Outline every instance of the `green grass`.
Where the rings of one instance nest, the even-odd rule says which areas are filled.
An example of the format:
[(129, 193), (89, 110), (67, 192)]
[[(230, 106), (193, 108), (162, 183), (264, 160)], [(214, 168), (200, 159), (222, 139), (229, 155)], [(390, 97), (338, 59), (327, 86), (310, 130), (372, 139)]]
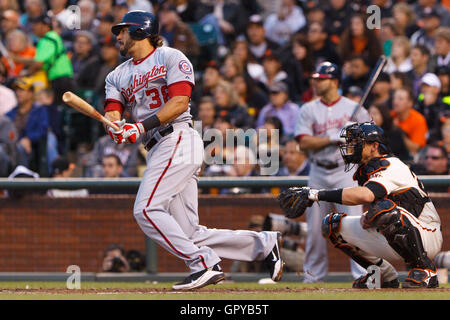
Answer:
[(66, 282), (0, 282), (0, 300), (27, 299), (38, 300), (42, 299), (61, 300), (73, 299), (94, 300), (112, 299), (117, 300), (125, 300), (129, 299), (136, 300), (146, 299), (155, 300), (292, 300), (406, 300), (450, 300), (450, 284), (441, 285), (439, 289), (417, 290), (359, 290), (351, 289), (351, 283), (330, 283), (308, 284), (289, 282), (283, 282), (275, 284), (261, 285), (254, 283), (225, 283), (207, 287), (193, 292), (174, 292), (170, 290), (172, 283), (133, 283), (123, 282), (119, 283), (81, 282), (81, 291), (75, 290), (66, 290)]

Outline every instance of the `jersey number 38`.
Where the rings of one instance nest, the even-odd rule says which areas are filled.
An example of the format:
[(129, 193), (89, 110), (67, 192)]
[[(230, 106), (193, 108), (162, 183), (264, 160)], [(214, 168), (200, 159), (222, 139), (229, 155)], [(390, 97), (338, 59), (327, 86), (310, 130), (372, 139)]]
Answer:
[(165, 85), (161, 87), (161, 94), (158, 89), (159, 88), (154, 88), (146, 90), (145, 91), (146, 96), (150, 97), (151, 101), (149, 105), (150, 109), (155, 109), (160, 107), (162, 103), (163, 100), (165, 104), (169, 100), (168, 93), (168, 87)]

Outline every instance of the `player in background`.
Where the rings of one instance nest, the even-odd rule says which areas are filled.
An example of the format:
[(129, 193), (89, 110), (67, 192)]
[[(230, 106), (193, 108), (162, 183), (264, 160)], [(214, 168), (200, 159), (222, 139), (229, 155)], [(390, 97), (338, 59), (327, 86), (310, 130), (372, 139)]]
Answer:
[[(346, 141), (340, 148), (347, 170), (352, 166), (358, 165), (354, 178), (359, 186), (323, 190), (307, 189), (307, 199), (314, 202), (319, 201), (349, 205), (369, 204), (368, 210), (361, 217), (350, 216), (343, 212), (327, 214), (322, 223), (322, 234), (332, 242), (335, 247), (340, 249), (365, 268), (375, 264), (381, 271), (381, 288), (399, 288), (398, 274), (391, 263), (405, 262), (410, 269), (408, 275), (402, 285), (403, 288), (438, 288), (436, 269), (432, 259), (440, 252), (443, 240), (439, 215), (421, 183), (407, 165), (390, 153), (382, 129), (370, 122), (353, 124), (344, 128), (341, 135)], [(353, 288), (367, 288), (368, 273), (353, 282)], [(300, 193), (306, 188), (300, 188), (295, 191)]]
[[(328, 62), (323, 62), (317, 66), (316, 72), (311, 75), (313, 89), (319, 98), (305, 104), (301, 108), (295, 134), (300, 144), (300, 149), (306, 152), (311, 165), (309, 177), (308, 186), (315, 189), (328, 189), (338, 187), (350, 187), (356, 185), (352, 178), (352, 173), (344, 172), (344, 163), (339, 151), (339, 145), (342, 141), (339, 135), (341, 130), (349, 121), (356, 107), (357, 103), (339, 94), (340, 72), (335, 64)], [(314, 205), (306, 210), (306, 218), (308, 229), (306, 241), (304, 270), (305, 274), (304, 282), (313, 282), (322, 281), (328, 272), (328, 259), (326, 239), (322, 237), (320, 231), (322, 218), (333, 209), (330, 203), (321, 202)], [(348, 206), (336, 203), (334, 207), (338, 211), (346, 212), (350, 215), (362, 215), (362, 206)], [(354, 121), (370, 121), (370, 116), (365, 109), (361, 108), (355, 116)], [(364, 271), (351, 260), (351, 268), (354, 279), (358, 278)]]
[[(194, 71), (190, 62), (183, 53), (176, 49), (162, 46), (162, 41), (158, 33), (158, 22), (153, 14), (142, 11), (131, 11), (124, 15), (122, 22), (112, 27), (112, 31), (117, 37), (121, 55), (132, 57), (120, 65), (107, 76), (106, 83), (105, 116), (116, 123), (122, 129), (118, 131), (108, 128), (111, 138), (117, 143), (134, 143), (140, 139), (148, 152), (146, 160), (147, 164), (134, 205), (134, 215), (139, 225), (145, 234), (172, 254), (184, 261), (190, 270), (190, 275), (183, 281), (173, 286), (174, 290), (192, 290), (224, 280), (224, 274), (219, 265), (220, 257), (243, 261), (265, 260), (273, 281), (280, 281), (284, 264), (280, 256), (280, 234), (276, 232), (256, 232), (244, 230), (234, 231), (230, 230), (212, 229), (199, 225), (197, 175), (203, 160), (203, 142), (198, 133), (192, 128), (189, 104), (191, 92), (194, 85)], [(124, 107), (130, 107), (134, 123), (125, 123), (125, 119), (121, 120)]]

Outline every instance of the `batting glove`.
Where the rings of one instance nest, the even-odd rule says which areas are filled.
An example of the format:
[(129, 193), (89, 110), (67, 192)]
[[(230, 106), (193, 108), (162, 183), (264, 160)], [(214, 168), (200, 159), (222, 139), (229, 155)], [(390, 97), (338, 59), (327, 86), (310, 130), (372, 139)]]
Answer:
[(133, 124), (129, 123), (126, 123), (123, 128), (124, 130), (122, 143), (131, 144), (135, 143), (139, 138), (145, 131), (144, 127), (141, 122), (138, 122)]
[(111, 138), (115, 143), (120, 144), (121, 144), (123, 139), (123, 134), (124, 130), (123, 128), (125, 124), (126, 120), (124, 119), (116, 121), (112, 122), (117, 125), (120, 129), (121, 130), (116, 131), (116, 130), (110, 127), (108, 127), (108, 133)]

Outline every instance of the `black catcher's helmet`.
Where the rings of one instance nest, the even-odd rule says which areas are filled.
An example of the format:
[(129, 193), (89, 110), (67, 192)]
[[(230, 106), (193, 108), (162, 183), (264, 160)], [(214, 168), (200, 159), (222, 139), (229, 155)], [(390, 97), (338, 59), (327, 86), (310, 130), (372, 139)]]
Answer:
[(340, 79), (340, 72), (338, 67), (336, 64), (326, 61), (327, 62), (323, 62), (317, 66), (315, 71), (316, 72), (312, 73), (311, 78), (318, 79)]
[(340, 151), (343, 159), (346, 165), (345, 171), (349, 171), (353, 166), (355, 164), (360, 164), (362, 157), (362, 151), (365, 143), (369, 143), (378, 142), (380, 147), (380, 153), (390, 153), (386, 143), (386, 138), (383, 129), (371, 122), (366, 122), (362, 123), (354, 123), (342, 128), (340, 136), (345, 139), (346, 143), (341, 145), (340, 146)]
[(132, 39), (137, 40), (142, 40), (151, 36), (159, 34), (159, 24), (157, 18), (152, 13), (140, 10), (133, 10), (135, 11), (130, 11), (123, 16), (121, 23), (113, 26), (111, 30), (113, 34), (118, 35), (123, 27), (129, 27), (129, 33)]

